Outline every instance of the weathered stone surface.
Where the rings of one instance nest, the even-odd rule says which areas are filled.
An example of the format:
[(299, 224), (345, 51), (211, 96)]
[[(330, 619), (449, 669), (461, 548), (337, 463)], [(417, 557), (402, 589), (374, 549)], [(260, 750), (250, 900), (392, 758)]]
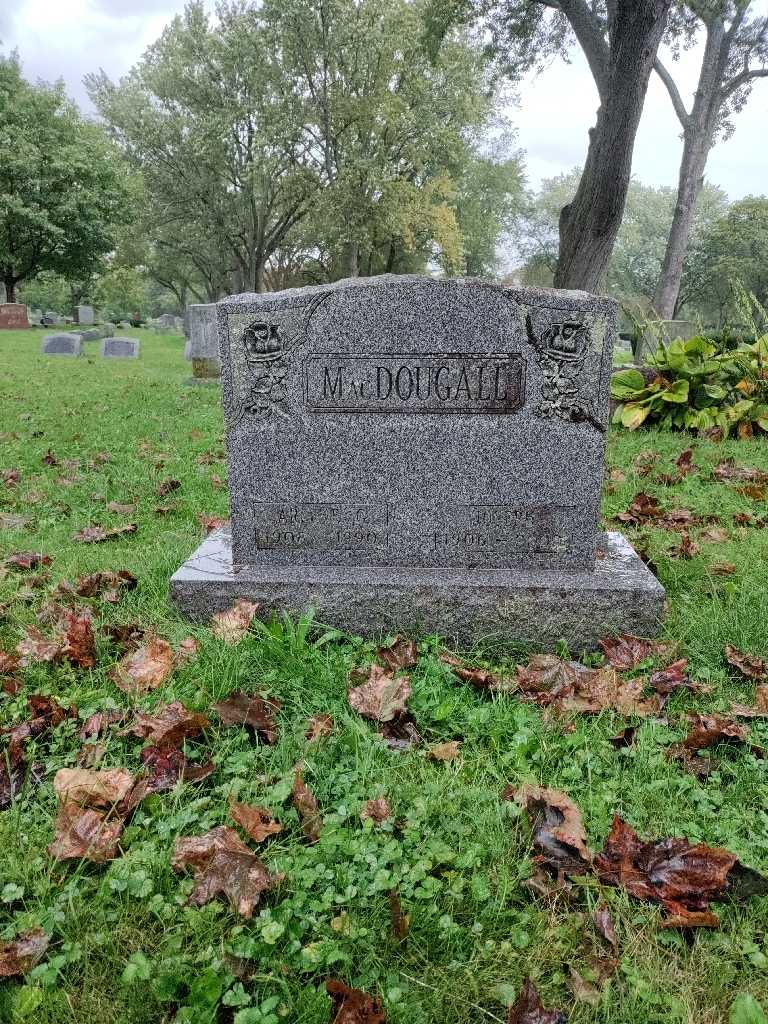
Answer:
[(216, 304), (192, 304), (187, 307), (187, 316), (189, 327), (189, 357), (192, 362), (193, 376), (204, 379), (219, 378), (221, 371), (219, 352), (217, 314)]
[(101, 327), (94, 327), (81, 332), (79, 332), (83, 342), (95, 341), (107, 336), (103, 328)]
[(113, 337), (111, 338), (104, 338), (101, 343), (100, 353), (103, 358), (132, 359), (139, 359), (140, 351), (140, 339), (121, 337)]
[(27, 307), (24, 303), (0, 303), (0, 329), (24, 329), (30, 326)]
[(62, 333), (47, 335), (43, 337), (41, 348), (42, 355), (56, 355), (76, 357), (82, 355), (82, 340), (80, 334), (73, 332), (62, 332)]
[(588, 568), (594, 565), (616, 304), (583, 293), (505, 289), (485, 282), (387, 276), (264, 295), (235, 296), (218, 304), (235, 562), (254, 564), (450, 566), (469, 568)]
[(208, 540), (172, 579), (172, 595), (186, 612), (203, 620), (241, 595), (260, 601), (264, 608), (302, 613), (313, 607), (319, 621), (368, 635), (400, 629), (434, 632), (464, 643), (491, 636), (507, 641), (591, 643), (612, 630), (657, 631), (664, 592), (622, 537), (598, 533), (610, 377), (616, 320), (615, 302), (583, 293), (503, 288), (486, 282), (388, 276), (271, 294), (234, 296), (217, 305), (233, 531)]
[(75, 307), (75, 321), (80, 325), (93, 325), (95, 321), (94, 307), (87, 305), (80, 305)]
[(631, 631), (648, 637), (658, 633), (664, 610), (665, 591), (620, 533), (607, 533), (594, 570), (547, 571), (514, 569), (411, 568), (300, 566), (233, 566), (230, 532), (223, 528), (211, 534), (171, 579), (171, 593), (179, 608), (194, 621), (207, 622), (213, 613), (227, 609), (239, 596), (262, 603), (261, 615), (285, 611), (295, 615), (314, 607), (317, 622), (364, 636), (381, 636), (399, 631), (440, 635), (456, 645), (469, 645), (482, 641), (498, 645), (524, 643), (547, 647), (564, 638), (573, 651), (595, 647), (601, 637)]

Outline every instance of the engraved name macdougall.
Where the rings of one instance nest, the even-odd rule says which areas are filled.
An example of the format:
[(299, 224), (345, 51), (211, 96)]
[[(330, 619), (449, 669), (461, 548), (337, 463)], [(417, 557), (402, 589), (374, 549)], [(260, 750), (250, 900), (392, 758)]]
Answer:
[(352, 388), (359, 398), (372, 397), (383, 401), (392, 398), (408, 401), (414, 398), (424, 400), (434, 397), (440, 402), (463, 398), (469, 401), (504, 401), (508, 395), (508, 379), (505, 366), (500, 365), (490, 366), (482, 363), (474, 367), (441, 365), (435, 367), (403, 364), (397, 367), (375, 366), (375, 374), (372, 381), (350, 380), (342, 366), (325, 366), (322, 383), (322, 399), (344, 399)]

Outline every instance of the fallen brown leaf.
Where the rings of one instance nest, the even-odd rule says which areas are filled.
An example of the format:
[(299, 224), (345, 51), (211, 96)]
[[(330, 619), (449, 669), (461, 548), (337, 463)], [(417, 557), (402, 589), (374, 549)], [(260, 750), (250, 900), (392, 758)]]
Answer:
[(533, 655), (526, 666), (517, 666), (518, 682), (521, 693), (541, 706), (560, 712), (600, 713), (604, 709), (612, 709), (620, 713), (645, 716), (658, 713), (661, 707), (659, 696), (643, 697), (644, 681), (640, 679), (621, 680), (611, 665), (592, 670), (577, 662), (566, 662), (553, 655)]
[(652, 657), (665, 657), (671, 652), (671, 645), (663, 642), (644, 639), (630, 634), (626, 634), (613, 638), (605, 638), (599, 641), (608, 662), (616, 668), (621, 671), (634, 669), (644, 661)]
[(738, 717), (764, 717), (768, 716), (768, 685), (760, 685), (755, 687), (755, 706), (747, 706), (740, 704), (733, 704), (727, 714)]
[(210, 515), (198, 514), (198, 521), (205, 531), (207, 533), (224, 526), (228, 526), (230, 522), (229, 518)]
[(700, 533), (700, 540), (710, 543), (726, 543), (730, 538), (729, 532), (721, 527), (709, 527)]
[(671, 663), (665, 668), (651, 673), (648, 681), (651, 688), (661, 695), (666, 696), (678, 689), (687, 689), (695, 693), (702, 694), (709, 693), (712, 689), (709, 685), (695, 682), (689, 679), (686, 673), (688, 660), (684, 658)]
[(519, 997), (514, 1005), (510, 1007), (507, 1020), (509, 1024), (567, 1024), (568, 1016), (561, 1011), (553, 1010), (546, 1010), (541, 1002), (539, 994), (530, 977), (525, 977)]
[(11, 530), (22, 529), (30, 525), (33, 522), (31, 517), (18, 514), (8, 514), (4, 513), (0, 515), (0, 529)]
[(738, 493), (755, 501), (763, 501), (766, 497), (766, 486), (763, 484), (746, 484), (735, 488)]
[(169, 642), (157, 637), (151, 637), (136, 650), (126, 655), (109, 673), (109, 678), (123, 691), (134, 694), (139, 694), (163, 685), (174, 670), (174, 655)]
[(49, 937), (40, 927), (20, 933), (14, 940), (0, 944), (0, 978), (24, 975), (36, 965), (42, 959), (49, 945)]
[(764, 659), (741, 651), (732, 645), (725, 645), (725, 657), (727, 662), (738, 670), (741, 674), (750, 679), (763, 679), (768, 673), (768, 665)]
[(144, 638), (146, 630), (137, 623), (130, 623), (128, 624), (119, 624), (102, 626), (101, 632), (111, 640), (115, 645), (124, 650), (134, 647)]
[(397, 635), (389, 646), (377, 648), (376, 656), (391, 672), (414, 666), (418, 660), (418, 650), (416, 641)]
[(334, 723), (332, 718), (329, 714), (321, 713), (312, 717), (309, 721), (306, 736), (307, 740), (314, 741), (328, 736), (332, 734)]
[(368, 679), (360, 685), (348, 690), (348, 699), (351, 707), (365, 717), (377, 722), (389, 722), (399, 715), (407, 712), (406, 702), (411, 693), (410, 681), (408, 676), (395, 677), (378, 665), (371, 664)]
[(169, 747), (147, 746), (142, 749), (140, 756), (146, 772), (136, 783), (122, 806), (126, 813), (131, 812), (150, 794), (168, 791), (174, 788), (178, 781), (192, 782), (201, 780), (211, 775), (216, 768), (211, 760), (203, 765), (188, 761), (182, 750), (177, 747)]
[(268, 810), (262, 807), (239, 802), (232, 802), (229, 809), (230, 817), (256, 842), (263, 842), (268, 836), (282, 832), (282, 825), (273, 818)]
[(472, 668), (465, 665), (463, 661), (456, 656), (447, 652), (441, 652), (438, 657), (440, 661), (449, 666), (458, 678), (480, 689), (487, 689), (494, 692), (510, 692), (516, 688), (514, 683), (509, 681), (487, 669), (476, 667)]
[(380, 824), (392, 817), (392, 813), (390, 805), (386, 797), (381, 796), (367, 801), (364, 805), (360, 813), (361, 820), (370, 819), (379, 824)]
[(713, 471), (714, 478), (723, 481), (727, 481), (734, 480), (759, 483), (764, 482), (768, 482), (768, 474), (764, 471), (751, 467), (743, 466), (737, 466), (733, 457), (720, 462)]
[(190, 636), (181, 641), (177, 650), (175, 658), (177, 666), (181, 665), (195, 657), (198, 653), (200, 649), (200, 642), (194, 637)]
[(431, 747), (427, 752), (427, 755), (434, 760), (446, 762), (454, 760), (460, 756), (461, 745), (461, 741), (448, 741)]
[(385, 1024), (385, 1014), (380, 1000), (361, 990), (350, 988), (342, 982), (336, 979), (327, 979), (326, 984), (326, 990), (332, 999), (331, 1018), (331, 1024)]
[(4, 564), (9, 567), (24, 571), (32, 570), (42, 565), (50, 565), (52, 561), (51, 557), (38, 552), (28, 551), (20, 551), (7, 556), (4, 561)]
[(699, 545), (692, 539), (687, 531), (682, 533), (678, 547), (670, 552), (671, 557), (680, 557), (686, 559), (690, 559), (696, 556), (700, 550)]
[(118, 603), (123, 592), (134, 589), (137, 584), (136, 577), (127, 570), (114, 571), (102, 571), (87, 575), (78, 576), (74, 584), (63, 583), (59, 585), (59, 590), (66, 593), (70, 588), (77, 595), (83, 597), (101, 597), (108, 603)]
[(138, 525), (134, 524), (126, 524), (110, 528), (106, 528), (99, 525), (86, 527), (77, 532), (72, 535), (73, 540), (83, 543), (99, 543), (127, 534), (135, 533)]
[(314, 795), (306, 785), (303, 780), (301, 769), (297, 767), (295, 771), (292, 793), (293, 804), (297, 811), (302, 824), (302, 829), (307, 840), (311, 843), (316, 843), (319, 839), (322, 826), (322, 820), (319, 810), (319, 805)]
[(213, 615), (211, 620), (213, 634), (228, 644), (236, 644), (246, 635), (260, 607), (259, 603), (251, 602), (244, 599), (238, 599), (230, 609)]
[(22, 790), (26, 776), (28, 767), (24, 751), (24, 742), (12, 739), (8, 747), (0, 753), (0, 811), (7, 809)]
[(55, 661), (61, 659), (64, 643), (63, 638), (53, 639), (44, 636), (36, 626), (27, 626), (24, 631), (26, 636), (17, 644), (16, 650), (20, 656), (20, 665), (24, 667), (35, 663)]
[(627, 823), (617, 816), (602, 851), (595, 858), (594, 866), (601, 883), (621, 887), (637, 898), (661, 904), (669, 916), (666, 925), (676, 927), (715, 927), (719, 920), (709, 909), (709, 900), (722, 898), (727, 894), (739, 899), (768, 889), (768, 880), (741, 865), (734, 854), (722, 848), (711, 848), (702, 843), (692, 844), (681, 838), (670, 838), (652, 842), (644, 842)]
[(188, 867), (194, 871), (194, 887), (188, 902), (200, 907), (220, 895), (225, 896), (234, 910), (246, 919), (250, 919), (264, 892), (274, 888), (282, 881), (284, 875), (272, 875), (267, 867), (245, 845), (234, 830), (226, 826), (219, 826), (200, 836), (177, 838), (171, 862), (174, 870), (181, 871)]
[(64, 642), (61, 652), (62, 657), (82, 668), (92, 668), (96, 661), (95, 640), (92, 627), (92, 615), (89, 607), (77, 611), (66, 609), (59, 620), (59, 628), (63, 630), (64, 636)]
[(157, 495), (162, 498), (173, 492), (181, 487), (181, 481), (174, 479), (166, 479), (159, 484), (156, 490)]
[(281, 703), (275, 699), (246, 694), (241, 691), (233, 691), (223, 700), (216, 703), (214, 708), (226, 727), (243, 726), (250, 728), (269, 744), (275, 744), (278, 734), (278, 728), (275, 715), (281, 708)]
[(178, 747), (184, 740), (198, 735), (211, 725), (209, 721), (203, 714), (191, 711), (181, 702), (175, 700), (173, 703), (157, 707), (153, 713), (139, 712), (134, 723), (124, 730), (124, 734), (128, 734), (150, 740), (152, 744), (167, 747)]
[(527, 811), (532, 827), (534, 848), (536, 852), (535, 862), (555, 874), (560, 871), (573, 875), (583, 875), (591, 866), (593, 855), (587, 845), (587, 838), (579, 807), (564, 793), (558, 790), (525, 784), (518, 788), (506, 787), (501, 799), (513, 800)]
[(106, 808), (117, 804), (127, 796), (134, 784), (134, 776), (125, 768), (116, 768), (99, 771), (80, 768), (62, 768), (54, 776), (54, 790), (61, 803), (71, 803), (81, 806)]
[(717, 562), (711, 564), (709, 568), (711, 573), (718, 576), (730, 576), (735, 574), (737, 570), (737, 566), (733, 563), (729, 562)]
[(122, 818), (108, 820), (104, 814), (92, 809), (85, 809), (70, 800), (59, 804), (54, 841), (48, 845), (48, 853), (57, 861), (72, 859), (84, 859), (97, 863), (103, 863), (115, 859), (118, 854), (118, 844), (124, 828)]
[(607, 903), (601, 902), (595, 910), (592, 916), (592, 921), (597, 931), (612, 949), (614, 953), (618, 953), (619, 945), (612, 918)]
[(117, 501), (109, 501), (106, 506), (107, 511), (120, 515), (131, 516), (136, 512), (137, 507), (137, 503), (121, 503)]

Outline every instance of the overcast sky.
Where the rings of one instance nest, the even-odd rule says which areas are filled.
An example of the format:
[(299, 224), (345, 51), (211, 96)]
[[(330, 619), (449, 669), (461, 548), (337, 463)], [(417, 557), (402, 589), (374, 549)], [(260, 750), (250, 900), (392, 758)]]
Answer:
[[(16, 0), (13, 4), (0, 0), (0, 39), (4, 53), (18, 47), (27, 78), (63, 79), (71, 96), (86, 110), (90, 109), (82, 84), (83, 74), (103, 68), (113, 80), (125, 73), (175, 14), (183, 10), (184, 0)], [(520, 90), (520, 107), (509, 112), (517, 127), (519, 145), (525, 150), (528, 181), (532, 184), (583, 163), (589, 127), (593, 124), (598, 100), (586, 63), (578, 51), (573, 53), (570, 65), (558, 61), (540, 75), (525, 82)], [(725, 189), (733, 200), (748, 194), (768, 194), (768, 79), (758, 80), (746, 110), (737, 116), (735, 136), (718, 144), (708, 159), (707, 178)], [(680, 127), (662, 84), (653, 75), (635, 148), (633, 171), (638, 180), (651, 185), (676, 185), (681, 148)], [(672, 66), (686, 101), (690, 104), (698, 69), (698, 50), (691, 50)], [(768, 14), (768, 0), (758, 0), (754, 11)]]

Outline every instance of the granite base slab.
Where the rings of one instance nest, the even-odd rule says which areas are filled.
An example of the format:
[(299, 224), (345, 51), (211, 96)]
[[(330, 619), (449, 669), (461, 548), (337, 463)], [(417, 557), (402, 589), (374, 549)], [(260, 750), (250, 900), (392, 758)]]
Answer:
[(544, 648), (564, 639), (573, 650), (593, 649), (601, 637), (629, 632), (644, 636), (657, 636), (664, 614), (665, 590), (620, 533), (608, 533), (601, 540), (601, 554), (593, 571), (464, 570), (425, 568), (365, 568), (233, 566), (230, 530), (224, 527), (212, 533), (171, 578), (170, 595), (180, 610), (194, 621), (205, 622), (241, 597), (260, 602), (264, 616), (283, 610), (297, 616), (313, 608), (317, 622), (371, 638), (402, 631), (411, 634), (437, 634), (457, 646), (529, 644)]

